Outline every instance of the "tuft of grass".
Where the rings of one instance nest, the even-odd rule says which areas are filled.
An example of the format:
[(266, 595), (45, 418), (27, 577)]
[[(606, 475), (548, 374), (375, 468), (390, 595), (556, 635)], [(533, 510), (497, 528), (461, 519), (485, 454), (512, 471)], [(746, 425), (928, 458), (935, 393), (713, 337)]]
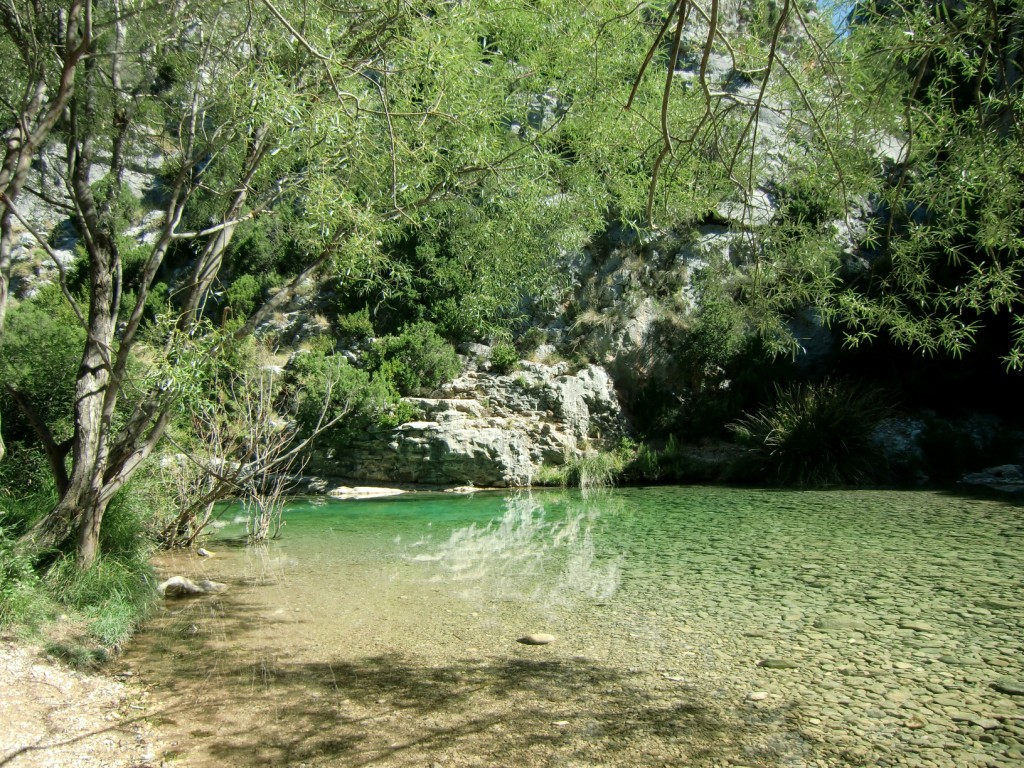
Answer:
[(568, 481), (571, 486), (585, 490), (599, 488), (613, 487), (623, 468), (623, 461), (613, 453), (596, 453), (584, 456), (570, 463), (568, 467)]
[(145, 529), (146, 489), (140, 485), (123, 490), (106, 511), (101, 539), (101, 554), (92, 568), (79, 570), (73, 554), (50, 554), (39, 563), (26, 556), (17, 546), (17, 537), (37, 519), (51, 509), (55, 499), (50, 489), (16, 498), (11, 495), (0, 496), (0, 628), (43, 638), (52, 654), (76, 665), (91, 666), (104, 659), (123, 644), (150, 613), (156, 602), (155, 580), (148, 561), (152, 546)]
[(46, 574), (45, 581), (52, 592), (57, 595), (62, 603), (78, 612), (86, 621), (89, 637), (105, 646), (117, 648), (129, 638), (143, 619), (149, 615), (155, 603), (154, 576), (148, 564), (141, 558), (104, 554), (87, 570), (79, 569), (73, 556), (64, 556), (55, 561)]
[(571, 459), (561, 466), (556, 467), (544, 466), (536, 482), (540, 485), (558, 485), (564, 487), (573, 487), (585, 490), (612, 487), (622, 478), (628, 465), (633, 461), (638, 448), (629, 438), (624, 438), (615, 450), (590, 453), (578, 458)]
[[(17, 625), (31, 630), (37, 626), (52, 612), (50, 601), (30, 559), (18, 552), (13, 537), (0, 525), (0, 630)], [(1, 525), (4, 520), (0, 517)]]
[(855, 384), (827, 380), (819, 384), (795, 385), (784, 388), (776, 387), (774, 401), (754, 414), (748, 414), (728, 426), (741, 444), (749, 447), (748, 458), (739, 472), (750, 479), (786, 485), (809, 486), (858, 483), (870, 480), (874, 473), (871, 433), (888, 411), (879, 391)]

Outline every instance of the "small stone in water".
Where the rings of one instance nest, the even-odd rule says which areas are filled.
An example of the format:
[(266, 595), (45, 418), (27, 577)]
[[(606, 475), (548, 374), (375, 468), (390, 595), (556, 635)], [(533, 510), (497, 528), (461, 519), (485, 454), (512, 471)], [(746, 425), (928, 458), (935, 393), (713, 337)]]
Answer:
[(764, 691), (755, 691), (747, 694), (747, 700), (752, 701), (761, 701), (765, 700), (769, 697), (769, 693)]
[(935, 631), (935, 627), (926, 622), (913, 620), (905, 620), (900, 622), (899, 627), (903, 629), (911, 630), (919, 632), (931, 632)]
[(209, 551), (204, 548), (200, 548), (195, 552), (198, 556), (206, 558), (213, 557), (213, 553)]
[(985, 730), (991, 730), (1000, 726), (1000, 721), (995, 719), (977, 715), (973, 713), (966, 712), (964, 713), (954, 713), (951, 718), (955, 721), (963, 721), (980, 727)]
[(992, 683), (992, 688), (1004, 694), (1018, 696), (1024, 696), (1024, 682), (1020, 682), (1007, 679), (1002, 679)]
[(909, 729), (914, 729), (914, 730), (923, 728), (927, 725), (926, 721), (922, 718), (918, 716), (913, 716), (906, 721), (905, 726)]
[(537, 633), (535, 634), (529, 634), (516, 639), (518, 643), (529, 645), (544, 645), (549, 644), (555, 641), (555, 637), (552, 635), (544, 633)]
[(796, 663), (785, 659), (773, 658), (767, 658), (758, 662), (758, 666), (768, 669), (795, 669), (800, 666)]

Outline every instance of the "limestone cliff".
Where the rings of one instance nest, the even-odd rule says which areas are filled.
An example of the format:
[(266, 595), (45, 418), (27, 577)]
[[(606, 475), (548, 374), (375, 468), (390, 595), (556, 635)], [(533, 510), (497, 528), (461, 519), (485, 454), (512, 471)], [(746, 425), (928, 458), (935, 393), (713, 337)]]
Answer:
[(590, 450), (613, 444), (625, 433), (626, 423), (610, 378), (604, 369), (593, 364), (571, 374), (566, 363), (547, 365), (523, 361), (521, 369), (507, 376), (470, 370), (427, 398), (407, 398), (422, 411), (420, 420), (405, 423), (390, 431), (364, 434), (349, 450), (319, 457), (317, 469), (357, 481), (498, 487), (531, 485), (543, 465), (561, 464)]

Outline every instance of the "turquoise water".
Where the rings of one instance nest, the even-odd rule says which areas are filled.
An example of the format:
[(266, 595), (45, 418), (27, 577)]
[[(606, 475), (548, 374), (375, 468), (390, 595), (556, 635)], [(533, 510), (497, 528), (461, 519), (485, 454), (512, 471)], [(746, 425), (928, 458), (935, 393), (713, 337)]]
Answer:
[[(281, 540), (256, 549), (234, 546), (245, 527), (229, 524), (208, 545), (217, 555), (188, 565), (232, 585), (223, 615), (243, 606), (250, 620), (209, 633), (216, 653), (239, 653), (264, 670), (371, 665), (326, 705), (337, 715), (355, 706), (362, 716), (392, 704), (406, 716), (388, 725), (419, 745), (425, 708), (406, 682), (394, 684), (402, 706), (372, 694), (382, 658), (406, 680), (444, 668), (444, 683), (485, 676), (472, 691), (472, 711), (507, 721), (509, 700), (496, 681), (509, 664), (557, 663), (558, 678), (530, 682), (528, 702), (517, 699), (515, 748), (497, 757), (473, 730), (447, 744), (367, 760), (379, 764), (569, 764), (568, 755), (585, 756), (580, 764), (835, 765), (1024, 765), (1024, 697), (1013, 692), (1024, 680), (1024, 512), (1021, 504), (929, 492), (853, 491), (799, 492), (661, 486), (593, 494), (559, 492), (408, 495), (376, 501), (307, 501), (289, 507)], [(322, 750), (308, 764), (351, 764), (371, 753)], [(456, 706), (442, 712), (426, 708), (458, 734), (470, 715)], [(530, 631), (554, 634), (556, 642), (538, 649), (516, 644), (515, 638)], [(697, 711), (714, 714), (698, 726), (677, 712), (683, 700)], [(359, 681), (366, 682), (366, 702), (353, 696)], [(544, 702), (543, 717), (531, 706), (538, 698)], [(665, 723), (649, 713), (674, 713)]]

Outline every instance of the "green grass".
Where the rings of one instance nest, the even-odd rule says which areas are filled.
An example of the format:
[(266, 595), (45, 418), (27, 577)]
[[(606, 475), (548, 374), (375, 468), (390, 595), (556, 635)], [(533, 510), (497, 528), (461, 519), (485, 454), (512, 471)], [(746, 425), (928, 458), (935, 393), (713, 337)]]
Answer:
[(18, 498), (0, 497), (0, 629), (41, 640), (51, 653), (73, 664), (91, 666), (108, 657), (111, 651), (120, 648), (154, 607), (156, 598), (154, 575), (148, 563), (151, 546), (143, 529), (140, 496), (130, 491), (114, 501), (106, 513), (99, 557), (92, 567), (83, 571), (78, 568), (73, 554), (49, 554), (47, 559), (35, 563), (17, 549), (16, 538), (54, 503), (52, 494), (44, 493)]
[(615, 450), (590, 453), (567, 461), (561, 466), (543, 466), (536, 482), (539, 485), (569, 487), (579, 488), (583, 490), (614, 487), (623, 476), (624, 471), (636, 452), (636, 445), (625, 438)]

